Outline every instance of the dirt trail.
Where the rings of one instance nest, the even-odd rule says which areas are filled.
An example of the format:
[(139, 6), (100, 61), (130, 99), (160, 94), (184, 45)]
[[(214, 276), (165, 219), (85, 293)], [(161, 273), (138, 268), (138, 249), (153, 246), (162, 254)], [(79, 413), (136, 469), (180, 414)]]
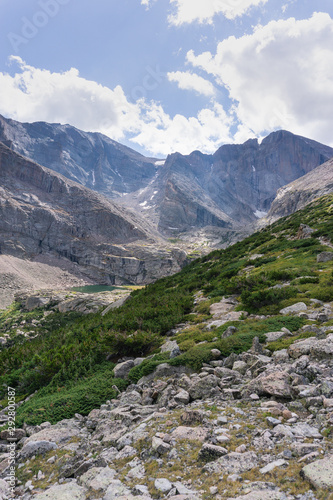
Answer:
[(11, 304), (14, 298), (14, 294), (19, 291), (34, 291), (44, 289), (65, 289), (92, 283), (82, 275), (76, 265), (60, 259), (43, 258), (38, 261), (29, 261), (6, 255), (0, 255), (0, 309), (4, 309)]

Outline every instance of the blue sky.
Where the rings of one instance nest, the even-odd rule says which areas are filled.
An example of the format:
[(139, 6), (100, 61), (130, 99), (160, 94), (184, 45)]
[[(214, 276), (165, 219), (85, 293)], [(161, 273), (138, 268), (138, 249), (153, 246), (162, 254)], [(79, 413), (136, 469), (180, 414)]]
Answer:
[(20, 121), (43, 121), (67, 123), (88, 131), (99, 131), (145, 154), (163, 157), (175, 151), (188, 153), (196, 149), (212, 154), (223, 143), (242, 142), (253, 136), (260, 138), (277, 129), (283, 128), (333, 146), (333, 0), (160, 0), (26, 0), (0, 0), (0, 113)]

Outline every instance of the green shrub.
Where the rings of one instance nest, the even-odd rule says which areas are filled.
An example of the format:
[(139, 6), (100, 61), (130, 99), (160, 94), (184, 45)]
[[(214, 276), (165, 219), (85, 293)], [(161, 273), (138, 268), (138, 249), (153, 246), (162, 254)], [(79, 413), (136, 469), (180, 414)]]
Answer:
[(288, 287), (260, 290), (252, 292), (245, 290), (241, 293), (241, 297), (242, 303), (247, 311), (251, 313), (257, 312), (262, 308), (268, 305), (275, 305), (288, 298), (296, 297), (298, 292), (296, 288), (290, 286)]
[(111, 386), (116, 385), (121, 390), (125, 389), (127, 385), (125, 381), (111, 378), (111, 371), (103, 371), (80, 382), (70, 387), (59, 387), (55, 392), (51, 393), (42, 390), (17, 409), (16, 421), (18, 426), (22, 426), (23, 422), (32, 425), (37, 425), (45, 421), (48, 421), (54, 424), (60, 420), (71, 418), (77, 413), (86, 415), (93, 409), (98, 407), (109, 399), (113, 399), (117, 396), (117, 392)]

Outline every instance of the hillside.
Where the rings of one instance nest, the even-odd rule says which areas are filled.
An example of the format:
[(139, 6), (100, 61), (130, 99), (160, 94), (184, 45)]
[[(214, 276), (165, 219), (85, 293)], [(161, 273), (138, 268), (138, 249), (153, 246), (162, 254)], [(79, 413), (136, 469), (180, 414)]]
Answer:
[[(27, 309), (26, 297), (1, 314), (0, 388), (8, 386), (16, 389), (17, 401), (25, 401), (17, 409), (19, 480), (17, 495), (41, 500), (75, 494), (77, 498), (122, 498), (225, 499), (329, 500), (332, 491), (333, 439), (333, 292), (332, 259), (333, 222), (332, 218), (333, 196), (328, 194), (302, 210), (281, 220), (225, 250), (218, 250), (191, 263), (180, 272), (134, 292), (124, 304), (104, 314), (61, 313), (53, 296), (44, 301), (44, 307)], [(4, 409), (0, 414), (2, 422), (6, 422)], [(43, 304), (42, 294), (35, 304)], [(4, 430), (2, 439), (9, 438)]]

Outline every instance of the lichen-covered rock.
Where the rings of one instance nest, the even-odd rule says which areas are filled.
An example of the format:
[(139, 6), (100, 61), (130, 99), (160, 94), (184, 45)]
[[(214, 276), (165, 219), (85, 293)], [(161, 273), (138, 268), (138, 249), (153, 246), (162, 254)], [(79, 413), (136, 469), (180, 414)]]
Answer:
[(302, 469), (302, 473), (303, 477), (310, 481), (311, 484), (316, 488), (326, 489), (327, 490), (332, 491), (333, 487), (333, 454), (321, 460), (319, 460), (307, 465)]
[(269, 373), (265, 372), (261, 374), (256, 378), (249, 383), (246, 387), (246, 393), (251, 393), (253, 392), (259, 395), (266, 395), (285, 398), (289, 399), (293, 397), (294, 393), (294, 389), (291, 385), (292, 380), (288, 372), (279, 370), (280, 371), (273, 371)]
[(78, 485), (76, 481), (71, 481), (71, 482), (59, 485), (58, 484), (54, 485), (47, 489), (43, 492), (36, 495), (33, 497), (37, 500), (85, 500), (86, 496), (87, 490), (81, 486)]
[(250, 470), (258, 466), (258, 459), (257, 455), (253, 452), (248, 452), (242, 453), (232, 452), (214, 461), (209, 463), (204, 466), (204, 470), (210, 473), (220, 473), (239, 474)]
[(55, 442), (49, 441), (32, 441), (25, 443), (20, 453), (20, 455), (22, 459), (26, 459), (33, 456), (34, 455), (39, 455), (44, 454), (52, 450), (54, 450), (58, 448), (57, 444)]

